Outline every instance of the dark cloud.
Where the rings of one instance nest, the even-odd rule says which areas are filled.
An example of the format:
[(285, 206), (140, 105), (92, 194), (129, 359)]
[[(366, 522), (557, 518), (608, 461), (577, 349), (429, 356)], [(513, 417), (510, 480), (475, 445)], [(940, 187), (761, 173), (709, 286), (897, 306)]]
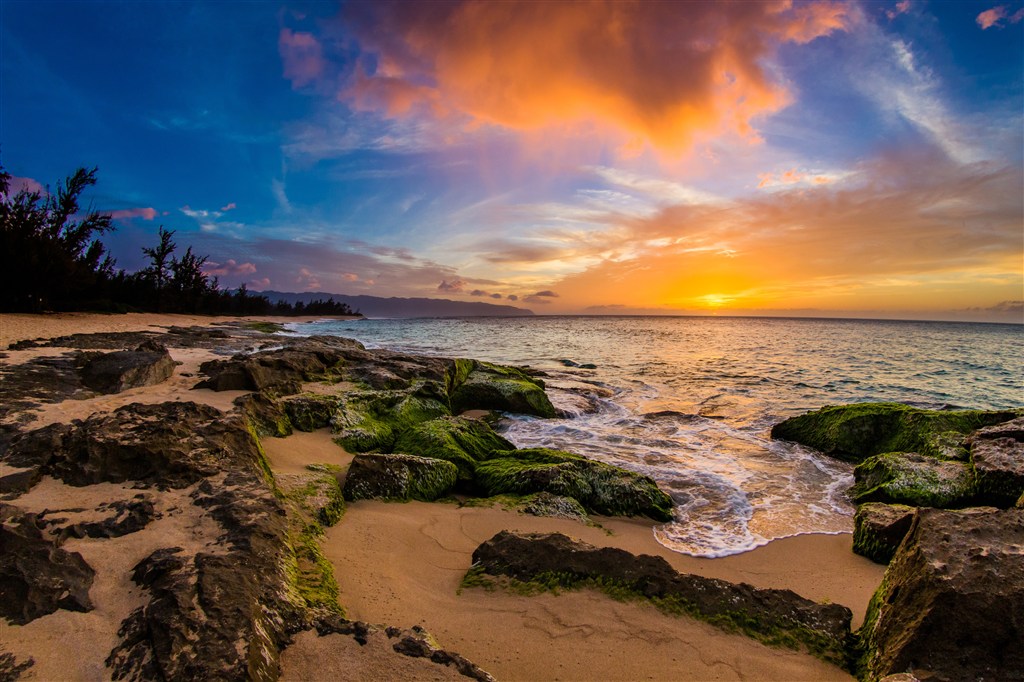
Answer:
[(519, 300), (519, 299), (518, 295), (511, 294), (507, 296), (507, 299), (514, 302)]
[(544, 290), (536, 293), (532, 295), (535, 297), (539, 297), (558, 298), (559, 294), (553, 291), (549, 290)]
[(455, 279), (451, 281), (443, 280), (437, 287), (437, 291), (448, 292), (461, 292), (467, 283), (460, 279)]
[(491, 295), (490, 293), (490, 298), (495, 299), (499, 299), (503, 298), (502, 294), (498, 293), (492, 293)]
[(485, 291), (479, 289), (475, 289), (470, 292), (470, 296), (479, 297), (484, 297), (489, 296), (489, 293)]

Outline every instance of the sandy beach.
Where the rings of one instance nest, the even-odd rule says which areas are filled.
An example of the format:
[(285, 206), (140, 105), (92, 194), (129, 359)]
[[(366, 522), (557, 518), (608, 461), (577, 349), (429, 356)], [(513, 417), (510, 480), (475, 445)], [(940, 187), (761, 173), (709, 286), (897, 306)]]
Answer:
[[(528, 596), (479, 588), (458, 589), (476, 547), (499, 531), (560, 532), (598, 546), (615, 546), (637, 554), (661, 555), (679, 571), (765, 587), (789, 589), (813, 601), (843, 604), (853, 610), (853, 627), (857, 627), (885, 569), (851, 552), (851, 535), (805, 535), (775, 541), (752, 551), (720, 559), (699, 559), (673, 552), (655, 542), (652, 521), (594, 516), (596, 525), (525, 515), (503, 509), (443, 503), (361, 501), (349, 504), (341, 522), (326, 531), (322, 548), (333, 567), (348, 618), (403, 627), (423, 626), (446, 648), (464, 655), (500, 680), (800, 680), (851, 679), (847, 673), (808, 654), (768, 647), (740, 634), (731, 634), (691, 618), (665, 615), (646, 603), (617, 601), (590, 590)], [(122, 559), (97, 562), (120, 574), (108, 577), (95, 597), (101, 608), (89, 614), (56, 613), (24, 626), (0, 625), (0, 635), (8, 649), (46, 662), (27, 672), (23, 679), (47, 679), (59, 669), (67, 679), (102, 679), (105, 675), (101, 659), (123, 616), (136, 604), (114, 604), (107, 585), (128, 583), (124, 572), (149, 547), (151, 530), (119, 541), (125, 548)], [(283, 680), (459, 679), (453, 671), (416, 659), (404, 670), (381, 664), (369, 654), (379, 642), (360, 648), (304, 633), (282, 655)], [(171, 379), (159, 385), (108, 396), (43, 405), (28, 427), (82, 418), (132, 402), (198, 401), (226, 410), (242, 392), (194, 390), (199, 363), (213, 356), (208, 349), (171, 349), (179, 365)], [(0, 342), (5, 349), (12, 342), (77, 333), (152, 330), (239, 320), (235, 318), (142, 314), (118, 315), (61, 314), (40, 316), (0, 314)], [(328, 430), (262, 440), (276, 477), (299, 474), (312, 462), (347, 466), (353, 457), (332, 441)], [(72, 631), (106, 642), (102, 651), (75, 666), (59, 653), (60, 641)], [(62, 487), (51, 480), (16, 503), (34, 509), (75, 506), (79, 502), (60, 499)], [(5, 351), (4, 364), (13, 364), (64, 348)], [(192, 532), (170, 513), (163, 525), (181, 535)], [(94, 540), (80, 539), (73, 548), (87, 555)], [(302, 318), (242, 318), (254, 320), (298, 321)], [(175, 508), (169, 497), (160, 508)]]

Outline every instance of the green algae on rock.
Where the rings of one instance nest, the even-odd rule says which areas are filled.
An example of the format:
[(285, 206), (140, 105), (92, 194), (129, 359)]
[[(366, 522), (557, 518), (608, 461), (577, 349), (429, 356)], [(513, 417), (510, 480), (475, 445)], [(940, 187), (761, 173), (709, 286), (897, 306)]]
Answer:
[(483, 362), (473, 361), (472, 369), (466, 373), (466, 365), (456, 365), (456, 370), (451, 376), (449, 387), (452, 411), (458, 413), (471, 409), (490, 409), (549, 418), (556, 416), (556, 412), (545, 392), (543, 382), (530, 376), (520, 369)]
[(916, 511), (915, 507), (899, 504), (889, 504), (869, 502), (859, 505), (854, 520), (853, 551), (880, 564), (887, 564), (895, 553), (910, 527)]
[(803, 598), (789, 590), (765, 589), (675, 571), (664, 558), (650, 555), (636, 555), (618, 548), (598, 548), (560, 534), (521, 534), (501, 531), (476, 549), (473, 554), (473, 564), (462, 583), (462, 588), (505, 586), (524, 594), (563, 589), (596, 588), (619, 600), (635, 599), (646, 600), (662, 610), (675, 615), (689, 615), (730, 631), (741, 632), (768, 644), (808, 651), (828, 661), (841, 665), (847, 664), (852, 613), (848, 608), (834, 604), (819, 604)]
[(924, 410), (897, 403), (860, 403), (842, 406), (830, 406), (785, 420), (771, 428), (772, 438), (792, 441), (814, 448), (834, 457), (856, 463), (870, 456), (890, 452), (913, 452), (945, 459), (966, 459), (967, 451), (960, 439), (977, 429), (1007, 421), (1019, 415), (1017, 411), (956, 410), (946, 411)]
[(478, 461), (492, 458), (495, 452), (514, 449), (514, 445), (496, 433), (486, 422), (476, 419), (443, 416), (416, 424), (399, 434), (394, 446), (395, 451), (450, 461), (459, 468), (459, 480), (473, 480)]
[(881, 502), (916, 506), (945, 508), (968, 505), (975, 492), (975, 477), (969, 464), (956, 461), (942, 460), (913, 453), (901, 453), (892, 452), (868, 457), (854, 469), (855, 483), (849, 493), (856, 503)]
[(506, 493), (525, 494), (543, 492), (575, 498), (586, 510), (605, 515), (643, 515), (659, 521), (672, 520), (672, 499), (649, 477), (567, 452), (542, 448), (531, 448), (495, 453), (495, 458), (479, 463), (476, 470), (475, 483), (486, 496)]
[(454, 464), (443, 460), (400, 454), (362, 454), (355, 457), (349, 469), (343, 494), (347, 500), (373, 499), (434, 501), (448, 494), (456, 484), (458, 470)]

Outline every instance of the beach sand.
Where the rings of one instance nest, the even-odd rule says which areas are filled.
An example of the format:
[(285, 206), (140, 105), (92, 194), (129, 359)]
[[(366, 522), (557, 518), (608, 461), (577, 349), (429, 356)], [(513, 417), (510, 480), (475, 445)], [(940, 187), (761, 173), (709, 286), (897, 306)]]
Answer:
[[(650, 521), (595, 517), (600, 526), (586, 526), (573, 521), (527, 516), (497, 508), (461, 507), (452, 503), (390, 503), (363, 501), (350, 504), (339, 524), (327, 530), (323, 550), (334, 567), (347, 617), (404, 628), (423, 625), (444, 648), (464, 655), (501, 680), (808, 680), (851, 679), (846, 673), (807, 654), (773, 648), (686, 617), (665, 615), (646, 603), (617, 601), (590, 590), (523, 596), (502, 590), (458, 589), (476, 547), (499, 531), (560, 532), (598, 546), (616, 546), (638, 554), (664, 556), (677, 570), (763, 587), (788, 588), (814, 601), (830, 601), (851, 607), (856, 628), (885, 569), (851, 553), (851, 535), (808, 535), (779, 540), (752, 551), (720, 559), (697, 559), (672, 552), (655, 542)], [(16, 651), (36, 651), (37, 665), (24, 679), (44, 679), (60, 670), (65, 679), (97, 679), (104, 676), (99, 656), (72, 676), (73, 663), (61, 653), (61, 642), (89, 641), (105, 655), (116, 638), (116, 625), (137, 602), (126, 581), (130, 565), (149, 550), (151, 533), (121, 538), (118, 555), (107, 561), (91, 554), (88, 540), (68, 545), (113, 573), (93, 589), (99, 611), (87, 614), (56, 613), (23, 627), (2, 625), (0, 635)], [(351, 639), (338, 636), (321, 638), (305, 633), (282, 656), (284, 680), (456, 679), (451, 670), (411, 659), (384, 663), (371, 652), (389, 644), (373, 640), (365, 647), (354, 648)], [(36, 425), (79, 418), (135, 401), (198, 400), (226, 409), (241, 392), (219, 393), (192, 390), (200, 362), (212, 356), (208, 350), (171, 350), (172, 356), (183, 363), (167, 383), (114, 395), (47, 405), (35, 412)], [(132, 331), (239, 320), (235, 318), (140, 314), (126, 315), (61, 314), (40, 316), (0, 315), (0, 349), (17, 340), (104, 331)], [(324, 430), (263, 441), (274, 469), (281, 474), (298, 474), (308, 463), (329, 462), (344, 466), (352, 459)], [(35, 507), (70, 507), (76, 504), (64, 486), (50, 480), (16, 503)], [(180, 537), (195, 535), (188, 522), (169, 514), (151, 530)], [(8, 352), (3, 362), (20, 362), (36, 350)], [(120, 587), (131, 603), (114, 603)]]

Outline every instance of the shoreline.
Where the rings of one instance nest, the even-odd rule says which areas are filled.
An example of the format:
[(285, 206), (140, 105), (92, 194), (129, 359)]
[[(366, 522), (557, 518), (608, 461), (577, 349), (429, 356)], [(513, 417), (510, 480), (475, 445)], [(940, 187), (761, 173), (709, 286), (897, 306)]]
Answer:
[[(852, 553), (850, 533), (806, 533), (778, 539), (738, 554), (712, 558), (694, 557), (674, 552), (656, 541), (653, 520), (618, 517), (593, 517), (598, 526), (570, 520), (526, 515), (496, 507), (462, 506), (452, 503), (358, 501), (350, 503), (338, 524), (326, 529), (321, 549), (333, 568), (340, 591), (340, 602), (350, 618), (405, 627), (422, 625), (447, 648), (460, 653), (500, 679), (853, 679), (845, 672), (806, 653), (768, 647), (745, 636), (724, 631), (688, 617), (669, 616), (642, 602), (619, 602), (589, 589), (525, 597), (509, 592), (459, 587), (476, 547), (500, 530), (562, 533), (595, 545), (664, 557), (677, 571), (768, 588), (790, 589), (813, 601), (840, 603), (852, 609), (855, 628), (862, 620), (869, 600), (881, 580), (884, 568)], [(5, 365), (47, 355), (59, 356), (68, 349), (50, 347), (11, 352), (5, 348), (16, 341), (81, 333), (159, 331), (168, 327), (253, 322), (306, 322), (328, 317), (204, 316), (143, 314), (111, 315), (60, 313), (52, 315), (0, 315), (0, 341)], [(44, 404), (26, 428), (79, 419), (134, 402), (197, 401), (225, 410), (242, 392), (193, 389), (200, 362), (213, 356), (209, 350), (170, 348), (172, 358), (183, 363), (166, 382), (106, 396)], [(104, 668), (96, 660), (70, 662), (53, 635), (84, 622), (106, 637), (114, 637), (125, 609), (110, 597), (92, 614), (54, 613), (25, 626), (0, 624), (0, 633), (19, 632), (19, 638), (6, 637), (14, 654), (52, 660), (36, 669), (38, 674), (59, 669), (55, 661), (66, 661), (85, 680)], [(327, 647), (322, 639), (302, 636), (282, 652), (283, 679), (389, 679), (394, 668), (357, 668), (364, 672), (347, 678), (343, 670), (354, 654), (350, 647)], [(339, 447), (326, 429), (279, 438), (261, 438), (275, 476), (295, 475), (314, 462), (347, 466), (352, 456)], [(96, 540), (75, 541), (97, 552)], [(104, 613), (115, 614), (109, 622), (97, 622)], [(448, 669), (436, 667), (435, 675), (441, 680)]]

